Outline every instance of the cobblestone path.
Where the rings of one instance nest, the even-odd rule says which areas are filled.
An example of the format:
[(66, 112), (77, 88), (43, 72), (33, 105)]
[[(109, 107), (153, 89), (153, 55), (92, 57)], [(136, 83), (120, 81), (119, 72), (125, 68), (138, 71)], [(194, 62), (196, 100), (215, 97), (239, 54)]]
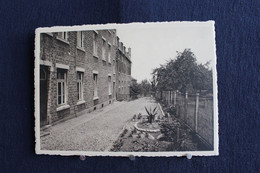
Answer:
[(134, 114), (145, 113), (144, 106), (155, 105), (156, 103), (150, 98), (141, 98), (136, 100), (128, 102), (115, 102), (114, 104), (107, 106), (100, 110), (85, 114), (80, 116), (61, 123), (54, 126), (50, 127), (50, 135), (45, 136), (41, 137), (41, 150), (63, 150), (70, 151), (68, 150), (83, 151), (104, 151), (108, 150), (111, 145), (117, 138), (122, 129), (128, 120), (132, 118)]

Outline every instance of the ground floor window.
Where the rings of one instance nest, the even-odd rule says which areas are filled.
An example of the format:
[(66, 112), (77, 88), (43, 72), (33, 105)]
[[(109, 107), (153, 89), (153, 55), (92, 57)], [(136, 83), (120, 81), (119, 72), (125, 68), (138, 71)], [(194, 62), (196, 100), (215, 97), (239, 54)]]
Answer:
[(66, 102), (67, 87), (66, 86), (67, 70), (59, 69), (57, 69), (57, 104), (60, 105), (65, 104)]
[(98, 74), (93, 74), (94, 86), (94, 95), (93, 93), (94, 97), (94, 98), (98, 98), (98, 81), (97, 83), (98, 79)]
[(108, 76), (108, 91), (109, 95), (112, 95), (112, 87), (111, 76)]
[(83, 72), (77, 72), (77, 94), (78, 100), (83, 100)]

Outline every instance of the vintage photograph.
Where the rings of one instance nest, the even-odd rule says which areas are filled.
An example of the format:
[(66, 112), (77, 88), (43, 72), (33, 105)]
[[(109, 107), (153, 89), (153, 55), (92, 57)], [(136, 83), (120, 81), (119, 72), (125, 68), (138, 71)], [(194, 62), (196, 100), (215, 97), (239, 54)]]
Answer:
[(35, 47), (35, 122), (36, 154), (62, 155), (107, 156), (184, 156), (188, 154), (196, 156), (209, 156), (218, 155), (218, 122), (216, 56), (214, 20), (204, 22), (177, 22), (89, 25), (65, 27), (36, 28)]

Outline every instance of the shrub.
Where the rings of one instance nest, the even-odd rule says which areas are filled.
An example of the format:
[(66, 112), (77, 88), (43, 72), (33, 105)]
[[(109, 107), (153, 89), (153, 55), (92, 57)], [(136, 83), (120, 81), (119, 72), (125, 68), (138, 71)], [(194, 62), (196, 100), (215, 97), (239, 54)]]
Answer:
[(177, 114), (177, 108), (176, 107), (171, 105), (171, 106), (168, 107), (164, 110), (167, 112), (171, 115), (176, 116)]
[(173, 142), (177, 142), (177, 132), (178, 130), (181, 126), (180, 122), (175, 120), (171, 122), (166, 122), (161, 124), (160, 127), (161, 125), (161, 133), (164, 134), (165, 137), (167, 141)]

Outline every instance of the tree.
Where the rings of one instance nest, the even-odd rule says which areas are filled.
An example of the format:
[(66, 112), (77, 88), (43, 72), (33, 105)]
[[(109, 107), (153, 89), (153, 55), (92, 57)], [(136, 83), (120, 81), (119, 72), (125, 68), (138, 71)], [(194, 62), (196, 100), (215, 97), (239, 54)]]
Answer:
[(146, 95), (150, 94), (151, 86), (150, 82), (146, 79), (145, 79), (143, 80), (142, 80), (140, 84), (141, 92), (144, 96), (148, 96)]
[(155, 90), (178, 90), (182, 92), (202, 90), (208, 90), (212, 91), (212, 71), (208, 67), (208, 63), (203, 65), (197, 63), (197, 59), (193, 52), (189, 49), (186, 49), (182, 52), (177, 52), (177, 56), (176, 59), (171, 59), (164, 65), (162, 65), (158, 68), (154, 69), (152, 75), (153, 75), (152, 82), (155, 86)]
[(132, 80), (132, 82), (130, 86), (130, 94), (131, 98), (136, 99), (137, 99), (137, 97), (140, 93), (141, 95), (141, 88), (139, 84), (138, 84), (136, 80)]

